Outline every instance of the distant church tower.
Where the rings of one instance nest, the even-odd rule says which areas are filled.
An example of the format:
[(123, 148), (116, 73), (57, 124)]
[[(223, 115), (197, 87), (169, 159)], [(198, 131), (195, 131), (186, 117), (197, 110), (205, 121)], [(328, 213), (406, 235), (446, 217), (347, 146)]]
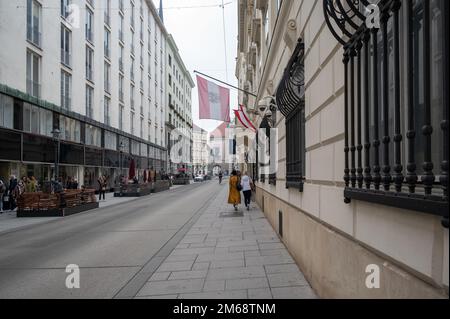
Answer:
[(160, 0), (159, 11), (159, 16), (162, 22), (164, 23), (163, 7), (163, 2), (164, 1)]

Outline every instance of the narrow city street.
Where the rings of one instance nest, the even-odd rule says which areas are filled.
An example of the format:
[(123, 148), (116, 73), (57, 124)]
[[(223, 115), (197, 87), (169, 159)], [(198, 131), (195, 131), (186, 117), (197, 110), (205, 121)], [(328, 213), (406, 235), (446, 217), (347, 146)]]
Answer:
[[(261, 212), (255, 207), (249, 212), (234, 212), (231, 206), (226, 204), (228, 185), (216, 180), (179, 187), (173, 190), (80, 214), (58, 219), (0, 235), (0, 298), (160, 298), (264, 298), (310, 298), (315, 296), (289, 254)], [(80, 289), (67, 289), (66, 284), (66, 266), (74, 264), (80, 267)]]
[[(54, 220), (25, 229), (0, 235), (0, 298), (69, 298), (73, 297), (96, 298), (110, 298), (127, 295), (128, 290), (133, 292), (134, 285), (139, 288), (140, 279), (151, 275), (154, 258), (172, 250), (204, 207), (216, 197), (221, 188), (218, 184), (212, 182), (201, 184), (192, 184), (124, 203)], [(77, 264), (80, 268), (80, 289), (66, 289), (65, 280), (68, 274), (65, 270), (68, 264)]]

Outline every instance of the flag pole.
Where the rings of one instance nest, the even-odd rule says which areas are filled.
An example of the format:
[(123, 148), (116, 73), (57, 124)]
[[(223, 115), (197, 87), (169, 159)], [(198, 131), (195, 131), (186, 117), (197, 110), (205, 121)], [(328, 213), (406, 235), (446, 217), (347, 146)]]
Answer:
[(205, 74), (195, 70), (193, 72), (197, 74), (201, 75), (216, 81), (226, 85), (230, 87), (243, 92), (252, 96), (256, 98), (258, 96), (253, 93), (247, 91), (239, 88), (235, 86), (220, 80), (218, 80), (218, 79)]

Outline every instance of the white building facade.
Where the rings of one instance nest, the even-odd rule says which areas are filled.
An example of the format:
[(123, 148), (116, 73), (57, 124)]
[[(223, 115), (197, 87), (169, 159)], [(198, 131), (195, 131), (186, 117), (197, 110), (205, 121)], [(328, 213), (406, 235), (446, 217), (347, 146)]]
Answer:
[[(23, 132), (42, 139), (42, 143), (52, 144), (44, 139), (51, 138), (53, 129), (59, 129), (64, 146), (61, 153), (67, 148), (67, 155), (60, 154), (63, 178), (74, 175), (81, 183), (93, 184), (94, 176), (105, 174), (110, 177), (111, 184), (117, 178), (120, 168), (127, 169), (133, 159), (139, 172), (152, 167), (158, 171), (165, 169), (167, 155), (165, 134), (166, 102), (166, 67), (165, 62), (167, 32), (151, 0), (23, 0), (19, 1), (1, 1), (0, 6), (1, 21), (0, 38), (6, 46), (0, 52), (0, 77), (3, 121), (14, 125), (0, 125), (5, 128)], [(49, 153), (46, 157), (26, 158), (29, 153), (23, 146), (19, 156), (3, 156), (0, 174), (5, 176), (11, 173), (17, 175), (32, 174), (41, 179), (52, 177), (51, 164), (56, 158)], [(13, 113), (9, 112), (9, 105), (13, 105)]]
[[(170, 145), (169, 150), (168, 171), (174, 174), (181, 170), (192, 174), (193, 140), (192, 98), (192, 90), (195, 86), (191, 76), (180, 55), (179, 50), (172, 36), (168, 35), (166, 45), (166, 99), (167, 103), (166, 110), (166, 118), (167, 144)], [(174, 132), (182, 133), (183, 137), (181, 142), (177, 144), (179, 134)], [(175, 157), (169, 152), (177, 152), (181, 150), (181, 155)]]
[[(239, 25), (239, 41), (236, 73), (240, 87), (258, 96), (240, 93), (240, 102), (246, 106), (254, 124), (263, 129), (276, 128), (276, 139), (267, 131), (270, 143), (277, 143), (276, 157), (271, 158), (279, 168), (271, 174), (261, 174), (257, 164), (252, 171), (257, 185), (257, 201), (318, 295), (325, 298), (448, 298), (449, 263), (448, 210), (448, 97), (445, 84), (449, 76), (441, 71), (448, 68), (448, 39), (439, 31), (448, 29), (449, 1), (380, 1), (381, 29), (366, 29), (361, 8), (351, 1), (341, 1), (352, 21), (339, 13), (338, 1), (288, 0), (240, 0), (238, 5)], [(333, 14), (342, 20), (340, 24), (333, 22)]]

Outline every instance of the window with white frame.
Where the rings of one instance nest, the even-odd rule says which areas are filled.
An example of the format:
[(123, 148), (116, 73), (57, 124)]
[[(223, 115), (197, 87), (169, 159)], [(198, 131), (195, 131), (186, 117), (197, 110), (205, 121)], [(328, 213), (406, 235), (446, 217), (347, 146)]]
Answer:
[(93, 82), (93, 78), (94, 62), (94, 51), (88, 46), (86, 46), (86, 79), (92, 82)]
[(41, 46), (41, 19), (42, 7), (40, 3), (35, 0), (27, 0), (27, 40), (39, 47)]
[(70, 30), (68, 28), (63, 25), (61, 25), (61, 62), (67, 66), (71, 67), (71, 40), (72, 34)]
[(111, 35), (109, 30), (105, 28), (104, 31), (104, 56), (109, 59), (111, 55), (110, 46), (111, 39)]
[(91, 9), (90, 9), (86, 7), (86, 17), (85, 26), (86, 40), (87, 40), (92, 43), (93, 43), (94, 37), (94, 14)]
[(91, 86), (87, 85), (86, 86), (86, 115), (87, 117), (92, 119), (94, 115), (93, 112), (93, 104), (94, 94), (94, 90)]
[(106, 125), (110, 125), (110, 98), (106, 96), (104, 98), (104, 122)]
[(70, 110), (71, 106), (71, 75), (65, 71), (61, 70), (61, 107), (65, 109)]
[(60, 11), (61, 16), (65, 19), (69, 17), (70, 13), (69, 6), (70, 6), (72, 1), (70, 0), (61, 0), (61, 13)]
[(30, 50), (27, 50), (26, 70), (27, 93), (35, 97), (40, 98), (40, 65), (41, 57), (37, 54)]
[(104, 90), (109, 93), (110, 93), (110, 86), (111, 68), (109, 64), (110, 63), (104, 62)]

